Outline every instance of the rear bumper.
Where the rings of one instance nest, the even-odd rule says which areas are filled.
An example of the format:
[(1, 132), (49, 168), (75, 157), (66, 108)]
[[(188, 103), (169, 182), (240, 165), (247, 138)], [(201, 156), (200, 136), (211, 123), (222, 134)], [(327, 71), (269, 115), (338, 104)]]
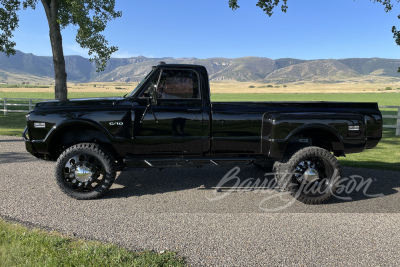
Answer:
[(369, 149), (375, 148), (381, 140), (381, 137), (377, 138), (375, 138), (369, 137), (367, 141), (367, 145), (366, 148)]

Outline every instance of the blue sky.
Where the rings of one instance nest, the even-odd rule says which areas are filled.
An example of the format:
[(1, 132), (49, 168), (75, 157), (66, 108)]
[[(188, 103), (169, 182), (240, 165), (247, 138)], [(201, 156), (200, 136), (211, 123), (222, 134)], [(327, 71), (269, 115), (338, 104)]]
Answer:
[[(120, 50), (112, 57), (130, 57), (142, 55), (148, 57), (191, 57), (202, 58), (221, 57), (232, 58), (249, 56), (266, 57), (274, 59), (289, 57), (303, 59), (316, 59), (362, 57), (400, 58), (400, 47), (395, 44), (391, 31), (393, 25), (400, 27), (400, 20), (396, 18), (400, 11), (400, 6), (396, 5), (392, 12), (386, 14), (382, 5), (368, 0), (316, 0), (288, 1), (288, 13), (282, 13), (278, 7), (272, 17), (268, 17), (261, 9), (255, 6), (257, 0), (239, 0), (240, 9), (233, 11), (228, 7), (228, 0), (204, 0), (200, 1), (188, 0), (117, 0), (117, 9), (123, 12), (122, 18), (110, 22), (105, 32), (106, 37), (110, 44), (118, 46)], [(17, 44), (16, 48), (26, 53), (45, 56), (52, 55), (48, 35), (48, 27), (42, 5), (38, 3), (37, 10), (20, 10), (20, 26), (13, 35)], [(80, 48), (75, 41), (76, 27), (70, 26), (62, 32), (65, 55), (79, 55), (88, 57), (86, 51)]]

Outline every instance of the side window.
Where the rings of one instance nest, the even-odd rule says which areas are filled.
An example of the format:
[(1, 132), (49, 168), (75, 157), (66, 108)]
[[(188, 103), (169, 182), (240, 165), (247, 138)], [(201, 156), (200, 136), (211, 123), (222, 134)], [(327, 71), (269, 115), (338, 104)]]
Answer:
[(160, 99), (200, 99), (200, 94), (198, 76), (194, 71), (190, 70), (163, 70), (161, 76), (158, 86), (157, 91)]

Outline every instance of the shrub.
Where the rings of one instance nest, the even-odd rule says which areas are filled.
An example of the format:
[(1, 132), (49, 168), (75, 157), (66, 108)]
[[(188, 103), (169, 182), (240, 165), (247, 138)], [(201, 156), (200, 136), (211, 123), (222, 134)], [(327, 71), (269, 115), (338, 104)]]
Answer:
[(249, 88), (255, 88), (255, 86), (251, 85), (250, 84)]
[(267, 87), (272, 88), (273, 88), (273, 85), (267, 85)]
[(392, 90), (392, 88), (390, 87), (386, 87), (385, 90)]

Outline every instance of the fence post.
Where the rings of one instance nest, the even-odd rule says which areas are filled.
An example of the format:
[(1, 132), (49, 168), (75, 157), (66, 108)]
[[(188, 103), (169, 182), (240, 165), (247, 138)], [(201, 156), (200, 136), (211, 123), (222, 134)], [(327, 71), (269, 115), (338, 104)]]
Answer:
[(33, 110), (32, 109), (32, 99), (29, 99), (29, 111)]
[(4, 98), (4, 116), (8, 115), (7, 114), (7, 100), (8, 99)]
[(399, 136), (400, 134), (400, 107), (398, 107), (398, 111), (397, 116), (398, 116), (397, 121), (396, 127), (397, 125), (396, 132), (396, 136)]

